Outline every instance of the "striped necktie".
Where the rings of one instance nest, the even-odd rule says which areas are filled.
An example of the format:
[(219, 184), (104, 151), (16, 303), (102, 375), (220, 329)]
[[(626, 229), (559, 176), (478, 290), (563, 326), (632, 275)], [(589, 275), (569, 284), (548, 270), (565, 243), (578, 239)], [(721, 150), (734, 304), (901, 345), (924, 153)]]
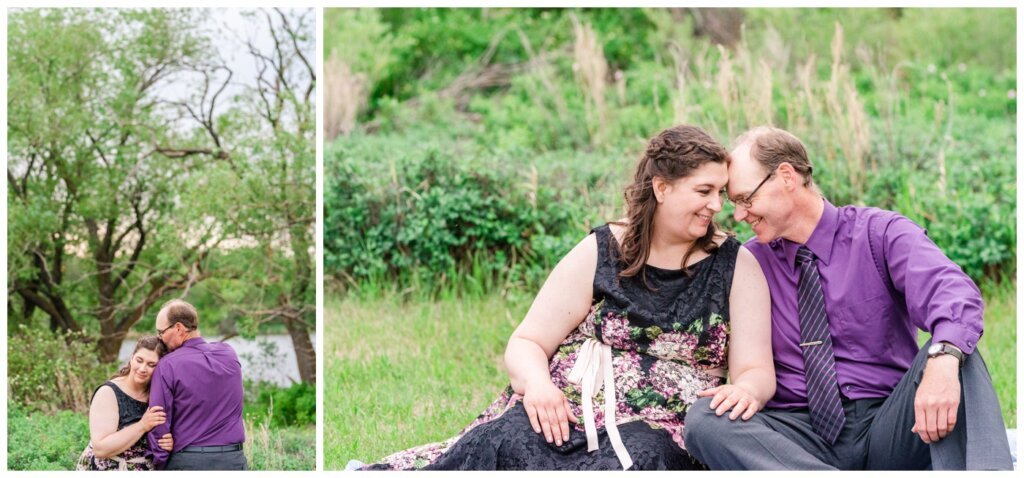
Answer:
[(804, 360), (808, 403), (812, 426), (816, 433), (830, 444), (834, 443), (845, 423), (845, 416), (840, 397), (835, 366), (835, 361), (822, 290), (814, 254), (804, 245), (798, 249), (796, 262), (800, 271), (798, 296), (801, 336), (801, 348)]

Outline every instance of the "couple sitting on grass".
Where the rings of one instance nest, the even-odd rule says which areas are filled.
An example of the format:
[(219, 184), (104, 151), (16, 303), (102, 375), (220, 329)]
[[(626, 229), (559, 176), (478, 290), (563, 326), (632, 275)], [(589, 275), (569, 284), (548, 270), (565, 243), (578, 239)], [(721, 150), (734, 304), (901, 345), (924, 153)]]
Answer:
[[(874, 208), (832, 205), (815, 185), (806, 149), (795, 136), (778, 128), (760, 127), (741, 135), (731, 153), (699, 127), (677, 126), (652, 138), (626, 191), (627, 218), (596, 228), (557, 264), (509, 341), (504, 357), (512, 383), (499, 399), (455, 438), (393, 454), (364, 469), (554, 469), (558, 470), (649, 469), (777, 470), (782, 469), (1012, 469), (1002, 414), (985, 364), (976, 348), (983, 330), (983, 302), (978, 288), (927, 236), (925, 230), (897, 213)], [(742, 245), (712, 222), (726, 199), (735, 206), (734, 219), (747, 222), (757, 237)], [(932, 341), (919, 351), (916, 331), (930, 332)]]
[(140, 338), (128, 363), (109, 381), (100, 386), (94, 393), (89, 414), (91, 441), (78, 460), (77, 470), (246, 470), (247, 464), (242, 448), (245, 438), (242, 416), (243, 393), (240, 361), (231, 346), (220, 342), (206, 342), (199, 334), (197, 311), (190, 303), (173, 299), (162, 307), (156, 318), (157, 335)]

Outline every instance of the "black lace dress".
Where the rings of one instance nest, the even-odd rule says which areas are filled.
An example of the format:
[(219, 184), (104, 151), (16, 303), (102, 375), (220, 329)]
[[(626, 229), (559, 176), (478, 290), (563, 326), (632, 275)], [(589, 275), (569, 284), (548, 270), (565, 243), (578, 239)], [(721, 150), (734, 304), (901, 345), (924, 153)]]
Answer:
[[(564, 392), (580, 423), (571, 428), (570, 443), (558, 448), (533, 431), (519, 396), (509, 386), (499, 398), (458, 435), (447, 440), (396, 453), (364, 469), (561, 470), (667, 469), (703, 469), (686, 451), (682, 438), (686, 411), (697, 398), (697, 392), (723, 384), (726, 376), (727, 340), (729, 329), (729, 297), (739, 242), (730, 236), (715, 252), (691, 267), (692, 277), (681, 270), (668, 270), (648, 266), (645, 273), (654, 291), (647, 288), (639, 278), (618, 279), (621, 267), (614, 238), (607, 224), (594, 230), (598, 245), (598, 264), (594, 281), (594, 303), (586, 319), (560, 345), (550, 362), (549, 370), (554, 384)], [(614, 428), (605, 425), (609, 413), (614, 416)], [(586, 421), (595, 432), (588, 442)], [(592, 411), (590, 420), (585, 420), (587, 407)], [(586, 388), (592, 391), (589, 399), (582, 393)]]
[[(128, 470), (145, 471), (153, 469), (151, 460), (146, 458), (148, 444), (144, 433), (137, 442), (117, 456), (109, 458), (100, 458), (95, 456), (91, 442), (80, 456), (76, 468), (78, 470)], [(108, 381), (96, 389), (93, 395), (104, 386), (109, 386), (114, 392), (118, 407), (118, 431), (141, 420), (148, 407), (148, 403), (136, 400), (120, 389), (115, 383)]]

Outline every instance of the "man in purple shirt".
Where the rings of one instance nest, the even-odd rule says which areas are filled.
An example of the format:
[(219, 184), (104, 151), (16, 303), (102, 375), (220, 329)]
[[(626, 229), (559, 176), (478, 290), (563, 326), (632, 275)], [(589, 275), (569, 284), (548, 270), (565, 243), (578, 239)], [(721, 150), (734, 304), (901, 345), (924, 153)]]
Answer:
[[(162, 406), (166, 414), (166, 423), (156, 427), (148, 434), (149, 452), (157, 469), (178, 470), (247, 470), (247, 462), (242, 448), (245, 438), (243, 419), (243, 392), (240, 362), (234, 350), (227, 344), (220, 342), (207, 342), (199, 335), (197, 310), (189, 303), (173, 299), (162, 307), (156, 318), (157, 333), (171, 352), (161, 359), (153, 374), (150, 392), (150, 406)], [(174, 435), (174, 452), (167, 452), (157, 445), (158, 438), (168, 432)]]
[[(763, 410), (748, 421), (733, 421), (716, 412), (730, 403), (710, 403), (708, 397), (693, 404), (686, 418), (685, 442), (690, 453), (713, 469), (1013, 469), (1004, 424), (988, 371), (976, 348), (983, 331), (983, 302), (976, 284), (937, 248), (921, 227), (897, 213), (873, 208), (849, 206), (835, 207), (824, 198), (811, 177), (812, 168), (803, 144), (790, 132), (763, 126), (742, 135), (731, 155), (728, 190), (737, 221), (746, 221), (757, 236), (744, 245), (756, 256), (768, 281), (772, 305), (772, 343), (777, 382), (776, 393)], [(930, 332), (929, 346), (918, 351), (917, 330)]]

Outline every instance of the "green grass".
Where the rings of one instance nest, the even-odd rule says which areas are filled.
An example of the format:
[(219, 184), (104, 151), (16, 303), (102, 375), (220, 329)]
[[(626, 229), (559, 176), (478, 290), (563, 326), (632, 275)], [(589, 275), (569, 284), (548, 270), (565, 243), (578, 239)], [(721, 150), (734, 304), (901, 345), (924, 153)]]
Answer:
[[(393, 290), (349, 294), (345, 299), (328, 297), (325, 310), (324, 449), (326, 470), (342, 469), (350, 458), (370, 463), (399, 450), (452, 437), (481, 412), (508, 382), (502, 359), (505, 343), (533, 300), (529, 295), (504, 297), (497, 294), (466, 297), (412, 298)], [(1014, 282), (990, 282), (981, 285), (987, 306), (985, 333), (980, 346), (992, 375), (1008, 427), (1016, 427), (1016, 295)]]
[[(1016, 288), (1014, 282), (1007, 280), (994, 280), (980, 284), (985, 304), (985, 323), (983, 337), (980, 341), (978, 347), (991, 375), (994, 387), (1001, 405), (1003, 418), (1008, 428), (1016, 428)], [(918, 339), (919, 344), (924, 344), (931, 336), (927, 333), (920, 333)]]
[(325, 469), (342, 469), (350, 458), (370, 462), (412, 446), (445, 439), (460, 431), (495, 398), (508, 381), (501, 358), (506, 341), (528, 308), (530, 299), (505, 299), (497, 295), (458, 299), (453, 297), (432, 301), (420, 299), (403, 303), (399, 293), (387, 292), (379, 296), (328, 300), (324, 316), (325, 346), (324, 445)]
[[(78, 457), (89, 442), (88, 419), (87, 415), (64, 411), (51, 415), (39, 412), (30, 413), (14, 402), (10, 402), (8, 417), (8, 470), (73, 470)], [(251, 470), (315, 470), (316, 462), (315, 430), (313, 426), (271, 428), (246, 422), (247, 438), (244, 449)]]
[(246, 442), (244, 448), (250, 470), (314, 471), (316, 467), (316, 437), (314, 425), (269, 428), (265, 423), (257, 425), (247, 421), (246, 426)]
[(1008, 428), (1016, 428), (1016, 392), (1017, 388), (1016, 375), (1017, 352), (1016, 339), (1017, 326), (1016, 317), (1016, 282), (1007, 280), (999, 282), (987, 282), (980, 285), (986, 302), (985, 321), (985, 333), (978, 345), (989, 369), (1002, 409), (1003, 416)]

